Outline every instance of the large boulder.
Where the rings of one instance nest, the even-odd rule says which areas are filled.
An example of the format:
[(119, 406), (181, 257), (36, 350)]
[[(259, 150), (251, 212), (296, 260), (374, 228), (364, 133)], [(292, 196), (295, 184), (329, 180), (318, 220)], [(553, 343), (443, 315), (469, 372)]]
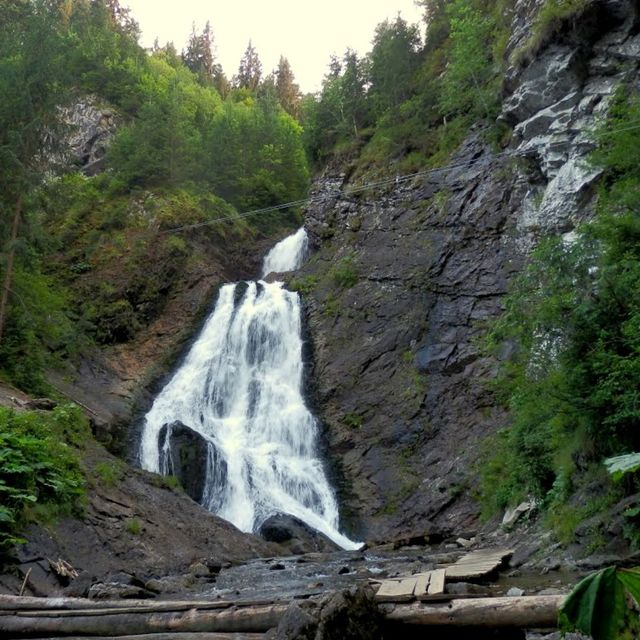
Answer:
[(288, 548), (293, 554), (315, 552), (329, 552), (339, 550), (339, 547), (323, 534), (292, 515), (279, 513), (268, 518), (260, 527), (258, 533), (264, 540), (281, 544)]
[(162, 426), (159, 435), (159, 446), (161, 454), (161, 471), (166, 475), (173, 475), (178, 479), (185, 491), (194, 501), (201, 502), (205, 487), (209, 443), (203, 436), (193, 429), (179, 421)]

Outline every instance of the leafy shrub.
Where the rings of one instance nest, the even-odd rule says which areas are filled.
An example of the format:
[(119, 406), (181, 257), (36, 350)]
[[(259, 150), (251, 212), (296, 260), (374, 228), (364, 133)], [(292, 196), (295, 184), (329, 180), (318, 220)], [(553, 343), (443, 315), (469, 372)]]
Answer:
[(124, 476), (124, 467), (122, 463), (118, 461), (112, 461), (108, 462), (101, 462), (96, 465), (94, 471), (99, 480), (107, 487), (114, 487), (121, 481)]
[(134, 518), (135, 519), (128, 520), (125, 526), (126, 531), (131, 534), (136, 536), (141, 534), (142, 529), (142, 525), (138, 519)]
[(8, 554), (15, 544), (23, 541), (18, 532), (36, 508), (45, 508), (50, 515), (61, 515), (80, 512), (84, 499), (84, 477), (77, 454), (72, 445), (80, 445), (89, 434), (88, 422), (76, 405), (63, 405), (50, 412), (25, 411), (20, 413), (0, 406), (0, 555)]
[(589, 575), (577, 584), (561, 606), (559, 619), (562, 632), (578, 631), (596, 640), (613, 640), (637, 637), (640, 630), (637, 613), (631, 607), (637, 608), (640, 604), (640, 568), (625, 569), (609, 567), (598, 572)]
[(592, 160), (604, 169), (596, 219), (581, 228), (578, 239), (569, 244), (556, 237), (541, 243), (505, 301), (506, 311), (490, 330), (488, 341), (497, 350), (506, 343), (518, 346), (510, 360), (503, 363), (497, 386), (511, 412), (511, 425), (494, 440), (496, 446), (483, 472), (483, 498), (489, 510), (503, 507), (531, 494), (547, 504), (562, 502), (569, 496), (571, 479), (608, 456), (640, 450), (640, 405), (637, 398), (640, 385), (640, 219), (637, 214), (640, 190), (639, 132), (628, 130), (628, 123), (636, 121), (640, 110), (640, 97), (622, 90), (614, 101), (610, 118), (598, 132), (599, 148)]
[(335, 264), (331, 268), (329, 273), (330, 277), (336, 286), (346, 289), (353, 287), (358, 282), (359, 276), (357, 266), (355, 265), (353, 256), (348, 256), (341, 259)]

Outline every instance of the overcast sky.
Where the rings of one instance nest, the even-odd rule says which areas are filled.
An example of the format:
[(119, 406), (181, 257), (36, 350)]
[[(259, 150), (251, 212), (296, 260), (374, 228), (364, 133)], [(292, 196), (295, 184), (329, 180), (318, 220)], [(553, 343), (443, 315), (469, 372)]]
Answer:
[(281, 54), (288, 58), (301, 89), (306, 92), (319, 89), (322, 78), (326, 72), (330, 54), (335, 53), (341, 56), (348, 45), (363, 55), (369, 50), (375, 26), (386, 18), (393, 19), (399, 11), (408, 22), (420, 22), (421, 10), (415, 6), (414, 0), (317, 0), (310, 2), (297, 0), (122, 0), (122, 5), (129, 6), (142, 31), (142, 44), (150, 47), (157, 36), (161, 44), (172, 40), (179, 52), (185, 44), (194, 21), (199, 32), (210, 19), (216, 43), (218, 60), (229, 77), (236, 74), (240, 58), (251, 38), (259, 54), (265, 73), (275, 69)]

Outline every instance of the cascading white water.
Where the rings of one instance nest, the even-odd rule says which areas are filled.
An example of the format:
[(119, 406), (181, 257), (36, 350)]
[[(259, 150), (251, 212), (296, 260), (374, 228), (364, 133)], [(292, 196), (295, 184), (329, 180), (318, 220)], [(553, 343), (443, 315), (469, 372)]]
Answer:
[[(317, 421), (306, 406), (302, 394), (303, 373), (299, 295), (285, 290), (281, 282), (259, 282), (223, 285), (214, 310), (180, 368), (158, 396), (145, 419), (141, 447), (142, 467), (156, 472), (160, 470), (159, 434), (164, 425), (179, 421), (200, 433), (210, 443), (203, 506), (248, 532), (256, 531), (267, 518), (278, 513), (291, 514), (327, 536), (346, 550), (360, 546), (339, 533), (337, 504), (316, 451)], [(275, 246), (264, 260), (263, 273), (290, 271), (300, 266), (306, 252), (307, 236), (302, 229)]]

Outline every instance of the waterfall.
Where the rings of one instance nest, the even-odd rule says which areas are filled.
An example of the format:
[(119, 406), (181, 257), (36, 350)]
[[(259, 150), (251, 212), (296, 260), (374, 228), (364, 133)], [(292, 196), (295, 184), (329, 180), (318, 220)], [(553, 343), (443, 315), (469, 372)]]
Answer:
[[(255, 532), (266, 519), (278, 513), (293, 515), (324, 534), (346, 550), (360, 546), (339, 533), (337, 504), (316, 449), (318, 430), (317, 421), (305, 404), (302, 392), (303, 376), (300, 303), (298, 294), (286, 290), (281, 282), (258, 282), (223, 285), (214, 309), (183, 363), (155, 400), (145, 419), (141, 445), (141, 463), (144, 468), (158, 472), (162, 468), (159, 434), (164, 425), (179, 421), (201, 434), (207, 440), (208, 456), (203, 506), (247, 532)], [(263, 273), (290, 271), (299, 267), (306, 253), (307, 237), (303, 228), (277, 244), (264, 260)]]

